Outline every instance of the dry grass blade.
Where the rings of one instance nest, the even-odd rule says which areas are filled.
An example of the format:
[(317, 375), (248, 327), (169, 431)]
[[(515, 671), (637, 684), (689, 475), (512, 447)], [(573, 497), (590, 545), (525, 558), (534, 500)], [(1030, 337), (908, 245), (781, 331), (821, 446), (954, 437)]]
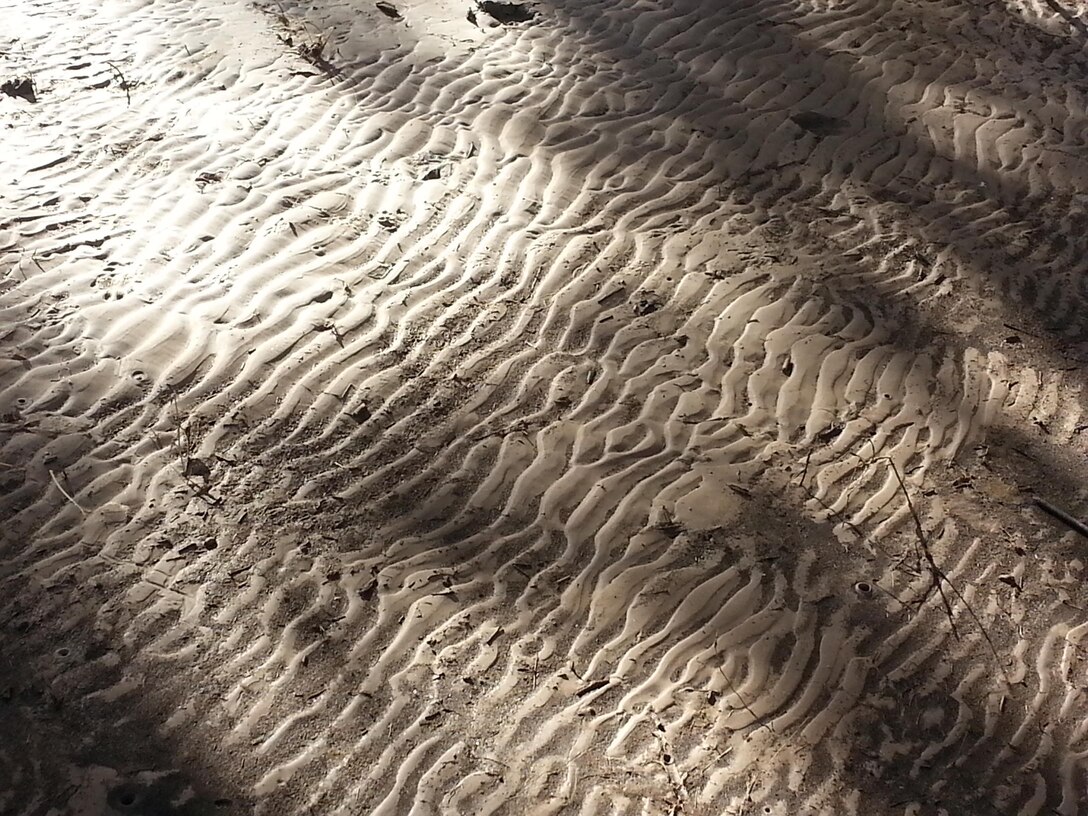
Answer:
[(55, 485), (62, 494), (72, 505), (78, 509), (83, 516), (87, 516), (87, 512), (61, 484), (54, 471), (50, 470), (49, 473)]
[(205, 460), (197, 456), (197, 433), (194, 429), (197, 419), (183, 420), (175, 391), (171, 398), (175, 431), (171, 448), (180, 461), (180, 472), (184, 481), (198, 496), (214, 506), (221, 506), (223, 501), (221, 497), (213, 496), (210, 490), (211, 469)]

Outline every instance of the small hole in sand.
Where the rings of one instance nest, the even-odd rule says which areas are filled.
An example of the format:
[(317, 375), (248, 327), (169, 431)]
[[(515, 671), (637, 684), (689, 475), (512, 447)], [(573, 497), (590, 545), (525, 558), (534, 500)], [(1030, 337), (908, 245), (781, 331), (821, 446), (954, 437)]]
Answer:
[(118, 803), (125, 807), (129, 807), (136, 803), (136, 794), (132, 791), (123, 791), (118, 797)]
[(56, 654), (60, 657), (64, 658), (70, 656), (71, 652), (70, 648), (66, 647), (61, 647), (56, 650)]
[(873, 592), (873, 586), (868, 582), (864, 581), (860, 581), (855, 584), (855, 591), (862, 596), (870, 596)]

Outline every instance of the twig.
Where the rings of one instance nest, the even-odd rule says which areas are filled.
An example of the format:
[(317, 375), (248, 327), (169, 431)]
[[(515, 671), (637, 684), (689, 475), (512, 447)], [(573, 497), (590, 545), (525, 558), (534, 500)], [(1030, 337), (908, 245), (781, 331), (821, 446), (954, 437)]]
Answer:
[(1023, 334), (1038, 339), (1039, 335), (1034, 333), (1015, 325), (1008, 323), (1003, 323), (1003, 326), (1008, 329), (1018, 332), (1019, 334)]
[(971, 618), (974, 620), (994, 657), (1005, 681), (1010, 682), (1003, 663), (992, 639), (971, 605), (938, 565), (929, 549), (923, 526), (911, 499), (905, 483), (894, 461), (887, 457), (882, 457), (871, 461), (886, 461), (894, 474), (905, 499), (914, 524), (919, 548), (931, 573), (932, 583), (929, 592), (936, 588), (939, 593), (955, 637), (959, 640), (959, 634), (953, 618), (953, 610), (950, 602), (943, 589), (945, 583), (955, 597), (963, 604)]
[[(730, 689), (740, 702), (745, 710), (753, 717), (753, 724), (761, 726), (763, 718), (757, 715), (750, 707), (736, 688), (729, 677), (728, 677), (720, 665), (716, 668), (725, 680)], [(767, 728), (774, 734), (773, 725), (767, 724)]]
[(1088, 26), (1078, 18), (1054, 0), (1044, 0), (1047, 6), (1064, 19), (1068, 23), (1078, 30), (1082, 36), (1088, 38)]
[(190, 426), (186, 426), (182, 420), (178, 403), (176, 389), (171, 396), (174, 415), (175, 431), (174, 450), (182, 461), (182, 477), (189, 477), (193, 448), (192, 430)]
[(125, 78), (123, 74), (117, 66), (113, 62), (106, 60), (106, 64), (116, 73), (120, 81), (120, 87), (126, 92), (126, 101), (127, 105), (131, 105), (130, 89), (131, 85)]
[(798, 484), (803, 487), (808, 474), (812, 452), (811, 447), (806, 454), (803, 471)]
[[(930, 551), (923, 526), (909, 494), (904, 480), (895, 462), (888, 457), (874, 457), (866, 459), (858, 454), (849, 454), (865, 463), (886, 462), (893, 472), (911, 515), (917, 540), (917, 550), (922, 556), (931, 575), (932, 583), (926, 594), (937, 588), (955, 638), (959, 640), (959, 632), (954, 620), (952, 607), (944, 589), (945, 583), (953, 595), (962, 603), (980, 631), (996, 661), (1004, 679), (1009, 683), (1008, 674), (992, 639), (971, 605), (938, 565)], [(887, 555), (883, 547), (872, 541), (842, 514), (834, 510), (802, 482), (802, 489), (829, 512), (833, 518), (842, 519), (864, 544), (878, 548)], [(1088, 528), (1057, 509), (1036, 500), (1041, 508), (1050, 512), (1049, 507), (1061, 515), (1055, 516), (1067, 523), (1071, 522), (1088, 537)], [(904, 604), (896, 598), (897, 602)]]
[(55, 473), (50, 469), (49, 473), (54, 483), (58, 489), (70, 503), (78, 509), (83, 516), (87, 516), (87, 511), (66, 491), (57, 478)]
[(939, 593), (951, 626), (954, 637), (959, 641), (960, 637), (954, 619), (954, 614), (951, 604), (944, 592), (943, 584), (947, 582), (951, 587), (951, 582), (937, 564), (930, 551), (922, 523), (910, 497), (904, 481), (894, 461), (887, 457), (882, 457), (888, 464), (896, 478), (905, 500), (914, 524), (919, 550), (922, 554), (930, 570), (933, 582), (930, 591), (935, 587)]
[(682, 775), (677, 771), (675, 752), (666, 735), (666, 727), (655, 714), (655, 721), (654, 735), (657, 739), (660, 758), (654, 760), (664, 771), (672, 788), (672, 798), (669, 816), (683, 816), (686, 812), (685, 804), (690, 798), (690, 794), (685, 784), (687, 777), (693, 769)]
[[(280, 35), (279, 39), (287, 45), (293, 46), (298, 54), (304, 59), (327, 74), (332, 75), (338, 73), (324, 56), (325, 50), (329, 43), (328, 36), (303, 20), (298, 25), (294, 24), (279, 0), (274, 0), (279, 11), (278, 20), (281, 26), (287, 30), (287, 36)], [(295, 46), (294, 41), (296, 35), (303, 40)], [(266, 6), (263, 10), (270, 11)]]
[(1037, 507), (1069, 527), (1088, 539), (1088, 526), (1074, 518), (1066, 512), (1044, 500), (1036, 497), (1032, 501)]
[(829, 517), (846, 526), (857, 538), (863, 544), (873, 553), (879, 551), (888, 557), (892, 557), (879, 542), (872, 540), (853, 522), (842, 512), (835, 509), (809, 487), (802, 484), (802, 488), (810, 499), (818, 503), (828, 513)]

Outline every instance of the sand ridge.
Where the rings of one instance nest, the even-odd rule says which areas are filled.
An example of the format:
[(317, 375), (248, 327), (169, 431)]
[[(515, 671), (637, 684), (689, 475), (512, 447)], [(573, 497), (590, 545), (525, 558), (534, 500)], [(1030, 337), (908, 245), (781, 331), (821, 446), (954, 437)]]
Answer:
[[(16, 812), (501, 813), (1077, 813), (1085, 794), (1082, 551), (1075, 536), (1024, 507), (1033, 489), (1071, 510), (1080, 504), (1086, 159), (1083, 50), (1044, 4), (891, 3), (532, 3), (532, 20), (508, 26), (450, 3), (396, 3), (400, 20), (370, 4), (261, 5), (155, 2), (13, 6), (3, 71), (34, 74), (39, 103), (0, 97), (5, 140), (0, 299), (4, 620), (13, 664), (4, 676), (11, 733), (27, 751), (0, 750), (0, 807)], [(65, 730), (85, 735), (63, 751), (54, 747)]]

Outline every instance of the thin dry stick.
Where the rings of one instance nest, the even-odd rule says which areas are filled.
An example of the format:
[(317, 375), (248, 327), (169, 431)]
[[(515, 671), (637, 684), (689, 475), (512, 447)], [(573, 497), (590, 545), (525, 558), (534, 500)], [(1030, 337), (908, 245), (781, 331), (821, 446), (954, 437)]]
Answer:
[(805, 487), (805, 481), (807, 477), (809, 469), (811, 457), (813, 452), (811, 448), (808, 451), (805, 459), (803, 471), (798, 484), (803, 488)]
[(1082, 36), (1088, 37), (1088, 26), (1066, 9), (1057, 3), (1056, 0), (1043, 0), (1053, 11), (1064, 19), (1068, 23), (1078, 30)]
[(664, 771), (672, 789), (672, 799), (670, 811), (670, 816), (683, 816), (685, 809), (684, 803), (691, 798), (686, 786), (685, 781), (691, 770), (681, 776), (673, 762), (668, 761), (667, 756), (675, 753), (665, 734), (665, 727), (659, 718), (655, 717), (656, 723), (654, 735), (658, 742), (660, 758), (654, 760)]
[(855, 524), (847, 518), (841, 511), (837, 511), (822, 498), (806, 486), (802, 487), (811, 500), (816, 501), (825, 510), (829, 513), (830, 517), (847, 526), (858, 538), (863, 543), (875, 549), (879, 549), (886, 554), (888, 554), (874, 542), (870, 541), (867, 535)]
[[(990, 635), (971, 605), (938, 565), (929, 549), (928, 542), (919, 516), (911, 499), (904, 480), (893, 460), (888, 457), (874, 457), (867, 460), (858, 454), (849, 454), (867, 463), (886, 462), (891, 469), (903, 494), (913, 521), (917, 542), (917, 546), (928, 566), (932, 582), (927, 594), (936, 588), (939, 593), (954, 635), (958, 641), (959, 633), (954, 620), (952, 606), (944, 590), (945, 583), (957, 599), (963, 603), (970, 617), (974, 620), (994, 657), (1006, 682), (1010, 682), (1004, 665)], [(805, 485), (803, 475), (800, 487), (811, 497), (818, 502), (835, 517), (842, 519), (859, 538), (863, 543), (870, 544), (869, 538), (843, 516), (833, 511), (831, 507)], [(1063, 513), (1055, 516), (1068, 524), (1068, 515)], [(1040, 508), (1049, 512), (1052, 507), (1038, 501)], [(806, 460), (805, 475), (807, 475), (808, 461)]]
[(49, 472), (54, 483), (58, 489), (70, 503), (78, 509), (83, 516), (87, 516), (87, 511), (66, 491), (57, 478), (55, 473), (51, 470)]
[(830, 518), (846, 526), (871, 553), (880, 552), (891, 560), (892, 556), (881, 543), (872, 539), (865, 533), (841, 511), (836, 510), (802, 481), (800, 485), (802, 489), (811, 500), (816, 502), (828, 513)]
[[(753, 711), (733, 684), (720, 665), (717, 669), (724, 679), (732, 692), (741, 703), (743, 707), (753, 718), (753, 724), (760, 725), (763, 718), (759, 716)], [(767, 724), (767, 728), (774, 734), (773, 726)]]
[(130, 91), (131, 85), (125, 78), (123, 74), (120, 70), (114, 63), (107, 60), (106, 63), (117, 75), (120, 82), (120, 87), (126, 92), (126, 104), (130, 106), (131, 102)]
[[(843, 524), (873, 553), (878, 551), (891, 559), (891, 554), (878, 542), (872, 539), (866, 534), (842, 512), (836, 510), (822, 498), (811, 488), (805, 484), (809, 471), (813, 451), (810, 447), (806, 455), (803, 471), (799, 481), (799, 485), (809, 498), (817, 503), (836, 521)], [(860, 454), (850, 454), (860, 459)], [(871, 438), (867, 443), (872, 444)]]
[(1040, 498), (1035, 497), (1033, 501), (1035, 505), (1045, 512), (1080, 534), (1088, 539), (1088, 526), (1087, 526), (1061, 509)]
[(943, 589), (943, 584), (947, 584), (949, 588), (958, 600), (962, 602), (970, 616), (974, 620), (994, 657), (1006, 682), (1010, 682), (1005, 670), (1004, 664), (991, 637), (973, 608), (963, 595), (937, 564), (929, 548), (921, 521), (910, 497), (905, 483), (894, 461), (887, 457), (883, 457), (871, 461), (886, 461), (894, 474), (905, 499), (913, 521), (920, 551), (926, 562), (931, 574), (932, 583), (929, 592), (935, 587), (939, 593), (955, 637), (959, 640), (959, 634), (954, 621), (952, 606)]
[(182, 461), (182, 471), (184, 477), (188, 477), (192, 458), (193, 444), (191, 427), (187, 427), (184, 423), (181, 416), (176, 391), (171, 396), (174, 415), (175, 431), (174, 447), (177, 454)]

